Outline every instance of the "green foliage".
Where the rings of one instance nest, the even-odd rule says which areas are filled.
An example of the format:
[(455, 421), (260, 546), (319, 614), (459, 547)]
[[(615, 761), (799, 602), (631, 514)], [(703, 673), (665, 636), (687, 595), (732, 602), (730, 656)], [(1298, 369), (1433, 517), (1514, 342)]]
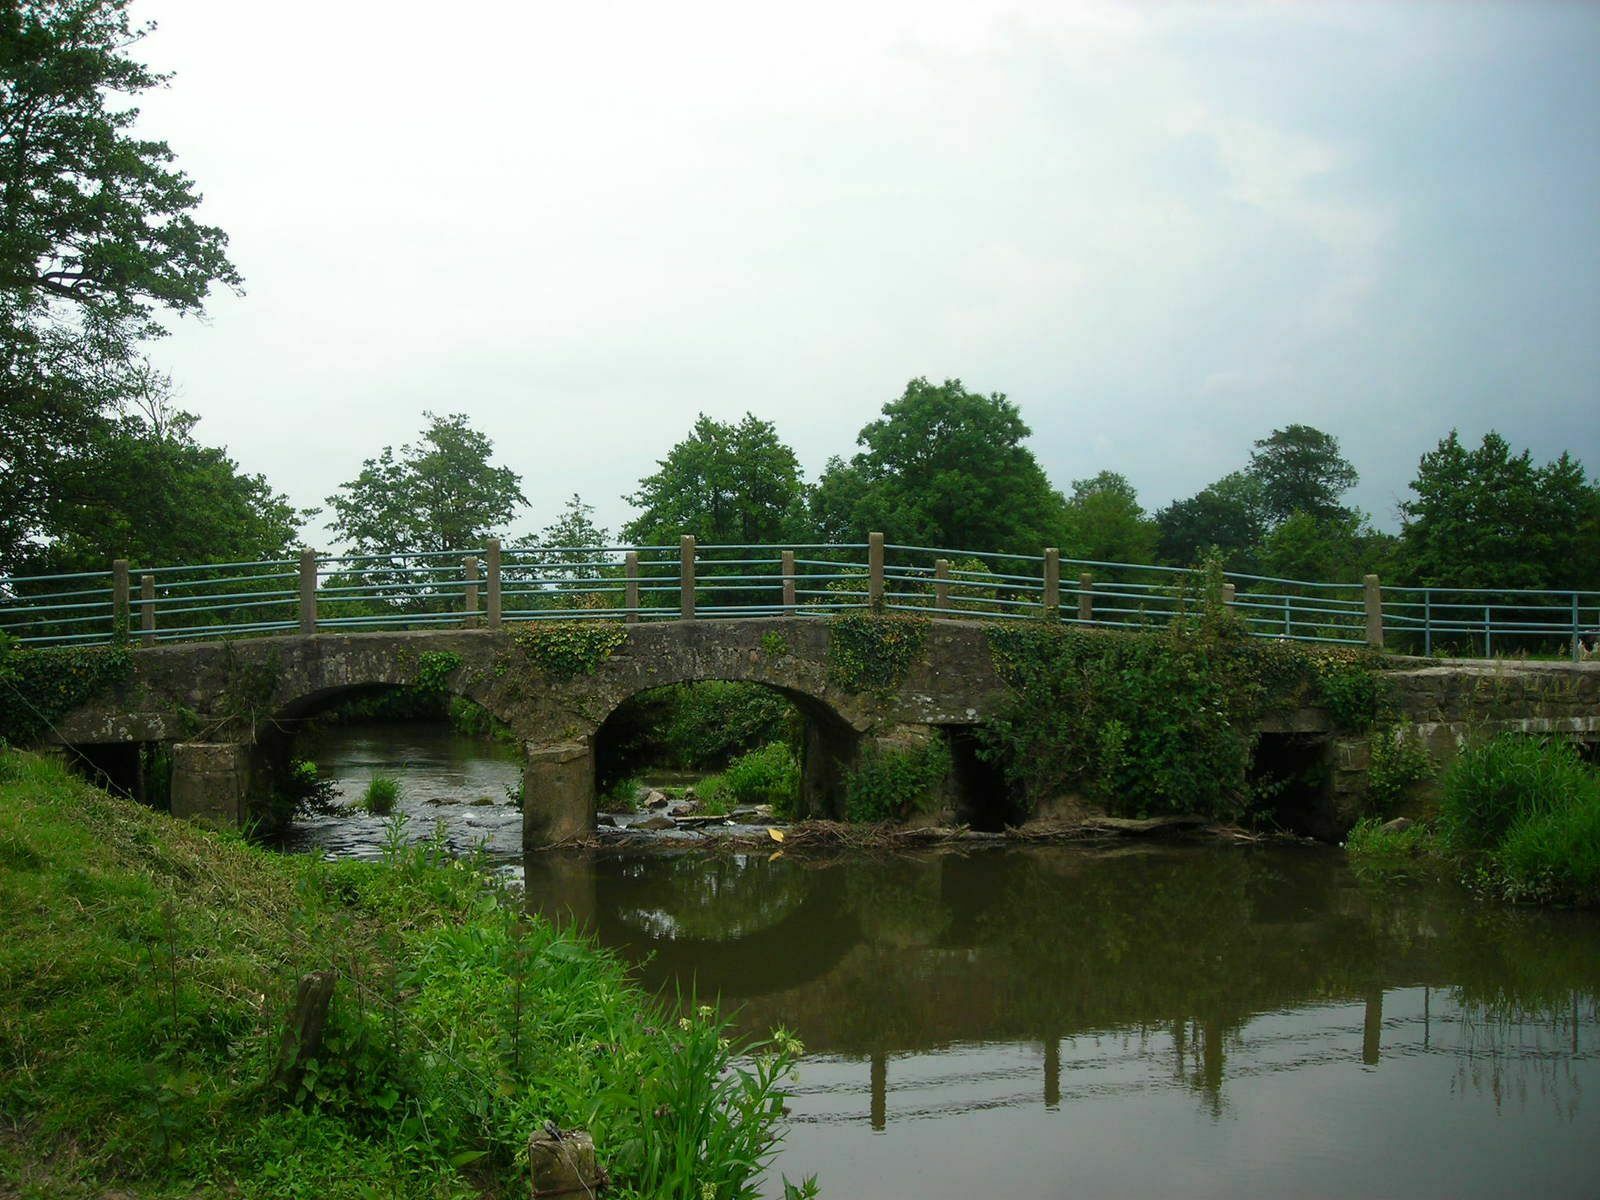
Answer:
[(132, 655), (126, 647), (118, 645), (34, 649), (17, 647), (11, 640), (0, 638), (0, 741), (27, 746), (47, 736), (51, 724), (72, 710), (128, 680), (132, 673)]
[[(713, 1010), (649, 999), (608, 952), (504, 904), (474, 864), (451, 858), (438, 838), (410, 845), (397, 818), (381, 863), (277, 855), (201, 831), (83, 786), (58, 767), (14, 753), (0, 759), (0, 912), (6, 914), (5, 986), (0, 993), (0, 1120), (26, 1130), (40, 1195), (76, 1194), (69, 1172), (99, 1190), (144, 1195), (238, 1194), (243, 1200), (396, 1195), (462, 1200), (486, 1194), (527, 1195), (526, 1138), (547, 1121), (592, 1131), (620, 1197), (752, 1197), (782, 1113), (782, 1083), (800, 1048), (786, 1033), (752, 1046), (733, 1041)], [(287, 1093), (264, 1088), (299, 976), (329, 968), (338, 976), (324, 1049)]]
[(375, 775), (370, 779), (359, 804), (364, 810), (375, 815), (386, 816), (392, 812), (400, 794), (400, 783), (396, 778), (384, 775)]
[(1320, 519), (1339, 518), (1348, 515), (1339, 499), (1360, 481), (1355, 468), (1341, 455), (1337, 439), (1324, 432), (1303, 424), (1291, 424), (1254, 443), (1248, 473), (1260, 483), (1262, 508), (1270, 521), (1279, 524), (1299, 512)]
[(1525, 818), (1559, 812), (1579, 796), (1596, 792), (1596, 772), (1583, 763), (1572, 743), (1504, 733), (1484, 743), (1464, 748), (1447, 770), (1443, 779), (1439, 824), (1444, 841), (1451, 850), (1468, 855), (1486, 854), (1499, 845), (1514, 825)]
[(981, 729), (985, 753), (1030, 806), (1035, 799), (1066, 793), (1085, 794), (1115, 813), (1140, 817), (1164, 813), (1191, 813), (1231, 821), (1246, 816), (1252, 800), (1249, 778), (1259, 717), (1272, 705), (1327, 704), (1340, 726), (1359, 729), (1370, 723), (1383, 692), (1372, 656), (1243, 638), (1233, 615), (1212, 595), (1196, 613), (1159, 633), (1130, 633), (1030, 624), (996, 624), (987, 633), (996, 668), (1013, 692), (1001, 715)]
[(789, 656), (791, 652), (790, 646), (783, 634), (776, 630), (770, 630), (763, 634), (760, 640), (760, 648), (764, 658), (773, 661)]
[(1403, 726), (1375, 729), (1370, 742), (1371, 754), (1367, 779), (1368, 808), (1379, 814), (1390, 814), (1411, 795), (1416, 786), (1434, 778), (1436, 771), (1430, 757), (1414, 729)]
[(952, 768), (950, 750), (942, 737), (936, 736), (925, 744), (914, 748), (872, 749), (864, 755), (861, 762), (847, 774), (844, 787), (846, 820), (864, 823), (906, 819), (913, 811), (931, 811)]
[(1533, 464), (1528, 450), (1516, 455), (1502, 436), (1490, 431), (1477, 449), (1467, 449), (1454, 431), (1421, 459), (1416, 479), (1409, 485), (1415, 497), (1401, 505), (1404, 523), (1399, 554), (1405, 582), (1440, 587), (1553, 588), (1596, 585), (1600, 578), (1600, 557), (1582, 550), (1593, 547), (1592, 532), (1600, 491), (1586, 480), (1583, 466), (1566, 453), (1542, 467)]
[[(129, 414), (99, 423), (60, 467), (48, 521), (52, 541), (25, 556), (20, 568), (27, 573), (103, 570), (117, 556), (147, 566), (215, 561), (246, 562), (287, 557), (296, 543), (301, 516), (285, 496), (274, 491), (263, 475), (244, 474), (223, 449), (199, 445), (190, 434), (198, 418), (182, 413), (167, 413), (160, 398), (145, 415)], [(204, 623), (208, 614), (186, 614), (182, 623)], [(282, 584), (270, 582), (243, 586), (265, 591)], [(265, 608), (252, 614), (252, 619), (275, 611)]]
[(512, 641), (525, 657), (546, 677), (553, 680), (567, 680), (594, 673), (627, 639), (626, 627), (618, 622), (552, 620), (517, 624), (512, 631)]
[(336, 785), (333, 780), (322, 778), (316, 763), (309, 760), (297, 759), (291, 761), (280, 788), (282, 792), (281, 801), (294, 814), (326, 813), (335, 810)]
[(1327, 582), (1359, 582), (1365, 573), (1379, 568), (1381, 557), (1388, 553), (1393, 538), (1373, 531), (1362, 513), (1341, 510), (1332, 516), (1317, 516), (1303, 512), (1295, 512), (1277, 525), (1267, 536), (1261, 550), (1260, 566), (1263, 573), (1283, 578)]
[(1441, 873), (1437, 859), (1437, 841), (1435, 833), (1423, 823), (1414, 823), (1404, 830), (1387, 829), (1379, 818), (1366, 817), (1359, 820), (1346, 837), (1345, 847), (1355, 873), (1364, 878), (1393, 879), (1434, 877)]
[(1205, 488), (1191, 498), (1176, 501), (1156, 513), (1159, 558), (1166, 564), (1187, 567), (1201, 560), (1212, 547), (1220, 551), (1229, 570), (1252, 570), (1257, 564), (1259, 550), (1267, 525), (1260, 480), (1244, 472), (1233, 472)]
[(770, 804), (781, 814), (792, 812), (798, 799), (800, 784), (800, 765), (791, 747), (785, 742), (773, 742), (734, 758), (723, 773), (702, 781), (696, 790), (710, 812), (720, 807), (738, 805)]
[(954, 560), (950, 564), (950, 582), (948, 586), (951, 607), (963, 613), (980, 614), (1001, 612), (1003, 607), (994, 603), (1000, 593), (993, 569), (981, 559), (969, 557)]
[(1600, 787), (1591, 771), (1589, 784), (1572, 793), (1563, 808), (1545, 812), (1531, 812), (1519, 819), (1509, 830), (1492, 858), (1505, 895), (1513, 899), (1545, 903), (1600, 905)]
[(853, 692), (887, 692), (900, 685), (923, 646), (928, 622), (923, 618), (846, 613), (829, 619), (828, 673), (832, 683)]
[(366, 460), (359, 475), (326, 500), (334, 514), (329, 527), (359, 555), (389, 556), (402, 561), (407, 554), (477, 549), (525, 503), (519, 475), (509, 468), (490, 465), (494, 445), (487, 436), (470, 428), (466, 414), (443, 416), (424, 412), (428, 424), (418, 442), (402, 447), (398, 457), (392, 447), (384, 447), (377, 458)]
[(674, 545), (682, 534), (691, 534), (704, 544), (771, 544), (796, 539), (804, 530), (805, 491), (801, 469), (793, 450), (780, 440), (773, 424), (748, 413), (738, 424), (718, 421), (700, 414), (688, 436), (673, 447), (654, 473), (640, 480), (638, 491), (626, 499), (642, 512), (622, 529), (622, 537), (636, 545)]
[(460, 665), (461, 661), (458, 654), (448, 651), (426, 651), (418, 655), (415, 687), (425, 693), (439, 694), (446, 691), (448, 678)]
[(0, 567), (8, 569), (51, 540), (63, 511), (61, 485), (90, 441), (103, 432), (105, 415), (138, 398), (149, 372), (141, 358), (141, 343), (164, 333), (157, 314), (198, 312), (214, 283), (236, 288), (241, 280), (226, 255), (226, 234), (195, 219), (201, 196), (165, 144), (148, 136), (135, 99), (169, 80), (129, 56), (147, 29), (129, 22), (127, 0), (22, 0), (0, 8), (0, 129), (6, 131), (0, 165), (0, 464)]
[(864, 448), (847, 463), (837, 456), (829, 460), (812, 497), (813, 520), (823, 538), (839, 542), (861, 542), (869, 531), (883, 532), (891, 543), (1038, 554), (1045, 545), (1060, 545), (1066, 504), (1024, 442), (1031, 433), (1015, 405), (998, 392), (987, 396), (966, 390), (959, 379), (935, 385), (920, 377), (909, 382), (902, 396), (884, 405), (881, 417), (862, 428), (857, 442)]
[(1103, 470), (1091, 478), (1074, 481), (1072, 495), (1067, 501), (1064, 539), (1061, 549), (1069, 557), (1094, 561), (1142, 564), (1154, 562), (1159, 528), (1138, 503), (1136, 490), (1124, 475)]

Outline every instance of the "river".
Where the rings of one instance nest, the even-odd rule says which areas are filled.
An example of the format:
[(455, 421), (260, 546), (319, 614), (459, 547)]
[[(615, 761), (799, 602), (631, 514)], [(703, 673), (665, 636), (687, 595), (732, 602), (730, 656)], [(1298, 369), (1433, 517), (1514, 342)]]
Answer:
[[(1453, 888), (1364, 885), (1334, 848), (1209, 845), (1128, 847), (1034, 846), (895, 857), (667, 852), (542, 855), (525, 864), (529, 906), (581, 920), (632, 962), (649, 988), (719, 997), (748, 1036), (785, 1024), (806, 1043), (774, 1178), (816, 1172), (834, 1200), (1173, 1195), (1216, 1196), (1586, 1196), (1600, 1190), (1600, 916), (1498, 907)], [(440, 816), (457, 846), (481, 843), (502, 868), (517, 873), (516, 812), (501, 802), (518, 769), (509, 755), (422, 725), (330, 729), (313, 750), (320, 764), (354, 796), (375, 768), (400, 774), (414, 832)], [(298, 845), (340, 854), (376, 853), (382, 822), (370, 817), (324, 817), (297, 831)]]

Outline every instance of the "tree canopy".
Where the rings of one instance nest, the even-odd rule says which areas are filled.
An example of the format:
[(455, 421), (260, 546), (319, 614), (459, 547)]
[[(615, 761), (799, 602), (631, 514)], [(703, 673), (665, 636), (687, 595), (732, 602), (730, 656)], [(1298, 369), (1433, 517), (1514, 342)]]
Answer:
[(1234, 472), (1211, 484), (1189, 499), (1175, 501), (1155, 514), (1160, 559), (1171, 565), (1190, 566), (1199, 563), (1213, 545), (1221, 551), (1225, 565), (1232, 570), (1249, 570), (1256, 565), (1259, 548), (1267, 530), (1260, 480), (1246, 472)]
[(388, 556), (476, 548), (503, 529), (514, 513), (526, 503), (519, 474), (507, 467), (492, 465), (493, 441), (470, 427), (465, 413), (442, 417), (429, 412), (423, 414), (428, 423), (417, 442), (403, 446), (398, 454), (386, 445), (376, 458), (366, 460), (359, 475), (326, 499), (334, 514), (329, 527), (358, 554)]
[(699, 414), (688, 436), (674, 445), (655, 471), (640, 480), (637, 492), (624, 498), (643, 511), (621, 529), (623, 538), (640, 545), (674, 544), (681, 534), (691, 534), (705, 544), (757, 544), (793, 540), (803, 533), (805, 489), (802, 472), (794, 451), (779, 438), (773, 424), (748, 414), (738, 423), (722, 422)]
[(1298, 511), (1317, 517), (1335, 517), (1345, 512), (1340, 498), (1360, 481), (1355, 469), (1342, 455), (1336, 438), (1308, 425), (1291, 424), (1254, 443), (1248, 471), (1259, 482), (1261, 507), (1269, 522), (1282, 522)]
[(966, 390), (959, 379), (936, 386), (920, 377), (909, 382), (902, 396), (883, 406), (881, 417), (862, 428), (857, 441), (864, 448), (848, 461), (831, 458), (817, 486), (812, 509), (821, 535), (834, 540), (860, 541), (869, 530), (882, 531), (890, 541), (947, 548), (1039, 553), (1044, 546), (1061, 542), (1066, 505), (1024, 442), (1030, 433), (1016, 406), (1000, 393), (984, 395)]
[(239, 286), (222, 231), (194, 218), (201, 197), (165, 143), (133, 134), (139, 110), (125, 101), (168, 81), (128, 55), (147, 29), (131, 25), (127, 0), (14, 0), (0, 6), (0, 419), (0, 566), (28, 553), (28, 544), (55, 536), (48, 523), (64, 479), (95, 436), (94, 424), (126, 396), (141, 368), (140, 344), (161, 334), (157, 314), (196, 312), (214, 285)]
[(1402, 504), (1401, 567), (1406, 583), (1450, 587), (1552, 588), (1593, 586), (1600, 574), (1592, 552), (1600, 491), (1587, 480), (1583, 466), (1567, 453), (1541, 467), (1534, 463), (1528, 450), (1516, 453), (1499, 433), (1490, 431), (1475, 450), (1465, 445), (1454, 430), (1433, 450), (1423, 455), (1410, 489), (1415, 495)]
[(1144, 564), (1154, 562), (1158, 529), (1139, 504), (1136, 491), (1124, 475), (1102, 470), (1092, 478), (1074, 481), (1072, 495), (1066, 505), (1064, 552), (1070, 557), (1094, 561)]

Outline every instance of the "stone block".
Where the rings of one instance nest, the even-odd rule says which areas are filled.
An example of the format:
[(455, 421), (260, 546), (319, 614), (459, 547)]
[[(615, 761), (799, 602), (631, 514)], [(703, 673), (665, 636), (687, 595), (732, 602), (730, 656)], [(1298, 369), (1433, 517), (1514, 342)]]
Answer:
[(249, 821), (254, 748), (242, 743), (177, 743), (172, 749), (171, 810), (173, 815), (224, 828), (241, 828)]

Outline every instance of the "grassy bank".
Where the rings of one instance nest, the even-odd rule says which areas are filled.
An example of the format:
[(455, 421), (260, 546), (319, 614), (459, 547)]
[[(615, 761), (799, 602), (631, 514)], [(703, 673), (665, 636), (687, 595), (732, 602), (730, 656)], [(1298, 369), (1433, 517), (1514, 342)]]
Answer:
[(1462, 750), (1442, 779), (1438, 812), (1429, 821), (1398, 830), (1371, 820), (1356, 825), (1346, 846), (1359, 871), (1378, 874), (1455, 873), (1477, 890), (1515, 901), (1588, 906), (1600, 905), (1600, 771), (1582, 761), (1572, 743), (1508, 734)]
[[(738, 1059), (710, 1009), (653, 1003), (610, 956), (538, 919), (520, 918), (477, 873), (432, 843), (407, 848), (397, 832), (382, 864), (288, 858), (191, 827), (84, 785), (50, 762), (11, 751), (0, 758), (0, 1189), (31, 1197), (95, 1196), (113, 1187), (128, 1196), (407, 1197), (527, 1196), (526, 1139), (546, 1122), (589, 1129), (613, 1181), (608, 1196), (749, 1197), (781, 1112), (780, 1082), (797, 1048), (783, 1035)], [(323, 1052), (279, 1082), (271, 1082), (299, 978), (330, 969), (337, 979)]]

